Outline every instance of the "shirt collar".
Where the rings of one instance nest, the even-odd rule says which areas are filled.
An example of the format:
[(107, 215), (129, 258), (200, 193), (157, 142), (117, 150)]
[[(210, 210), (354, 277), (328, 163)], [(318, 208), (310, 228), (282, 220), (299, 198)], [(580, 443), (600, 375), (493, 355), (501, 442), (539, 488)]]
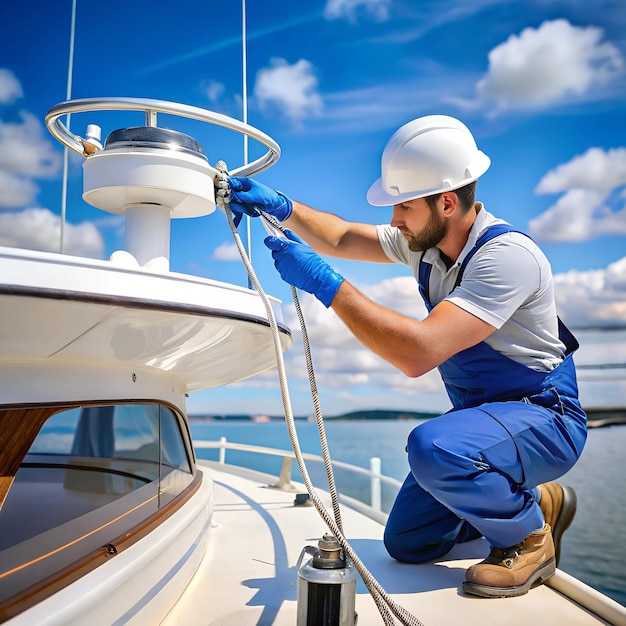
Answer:
[(469, 233), (468, 239), (457, 260), (456, 261), (455, 265), (460, 265), (470, 251), (475, 245), (480, 235), (487, 226), (493, 221), (493, 217), (486, 211), (481, 203), (477, 202), (475, 205), (475, 209), (477, 212), (476, 218), (473, 223)]

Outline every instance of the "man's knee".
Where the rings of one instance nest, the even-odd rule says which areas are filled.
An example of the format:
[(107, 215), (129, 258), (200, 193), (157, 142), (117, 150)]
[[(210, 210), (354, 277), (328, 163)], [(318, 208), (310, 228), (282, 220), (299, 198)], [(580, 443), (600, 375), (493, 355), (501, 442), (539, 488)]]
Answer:
[(398, 535), (390, 530), (388, 526), (386, 526), (384, 531), (383, 542), (389, 555), (396, 560), (403, 561), (404, 551), (404, 546)]
[(432, 561), (448, 553), (455, 546), (455, 541), (445, 541), (440, 543), (427, 545), (422, 545), (416, 535), (402, 534), (394, 532), (393, 529), (387, 526), (384, 533), (383, 540), (386, 550), (391, 557), (401, 562), (414, 563), (422, 563)]
[[(408, 458), (412, 473), (419, 485), (440, 501), (440, 489), (448, 490), (455, 482), (461, 488), (466, 482), (487, 469), (487, 465), (482, 459), (480, 451), (481, 447), (475, 435), (461, 432), (455, 428), (462, 412), (456, 412), (424, 423), (410, 433), (407, 446)], [(466, 413), (474, 410), (465, 410)]]
[(428, 491), (429, 491), (434, 479), (440, 480), (446, 470), (440, 454), (439, 454), (437, 442), (439, 434), (439, 430), (436, 426), (436, 419), (431, 422), (427, 422), (414, 429), (409, 435), (407, 444), (408, 458), (412, 473), (418, 484)]

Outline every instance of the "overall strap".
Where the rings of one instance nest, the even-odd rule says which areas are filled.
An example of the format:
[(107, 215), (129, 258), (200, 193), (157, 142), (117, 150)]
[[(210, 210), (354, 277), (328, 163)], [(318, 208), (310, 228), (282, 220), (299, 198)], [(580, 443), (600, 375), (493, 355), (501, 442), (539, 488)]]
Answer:
[[(467, 255), (462, 263), (456, 280), (455, 287), (457, 287), (461, 282), (465, 268), (470, 260), (479, 249), (486, 243), (492, 239), (502, 234), (510, 232), (518, 232), (525, 234), (513, 228), (510, 224), (502, 223), (498, 223), (487, 228), (479, 237), (474, 246)], [(419, 265), (418, 282), (419, 290), (429, 312), (432, 308), (429, 293), (429, 283), (432, 265), (424, 261), (423, 254)]]
[(459, 270), (455, 284), (455, 289), (460, 284), (467, 265), (471, 259), (482, 246), (496, 237), (506, 233), (516, 232), (528, 236), (524, 233), (516, 229), (509, 224), (503, 223), (498, 223), (489, 227), (480, 235), (475, 244), (463, 261)]
[(429, 312), (432, 308), (429, 293), (429, 282), (432, 269), (432, 265), (423, 261), (423, 254), (420, 263), (419, 268), (418, 285), (420, 293)]
[[(461, 265), (455, 284), (455, 289), (461, 282), (465, 268), (476, 252), (485, 244), (500, 235), (513, 232), (521, 234), (532, 239), (530, 236), (506, 223), (498, 223), (487, 228), (478, 238), (474, 246), (467, 255)], [(558, 316), (557, 317), (559, 339), (566, 345), (566, 356), (574, 352), (579, 348), (579, 344), (575, 337)], [(420, 267), (420, 279), (421, 277), (421, 265)], [(420, 284), (420, 292), (423, 288)], [(426, 290), (428, 287), (428, 283), (426, 283)]]

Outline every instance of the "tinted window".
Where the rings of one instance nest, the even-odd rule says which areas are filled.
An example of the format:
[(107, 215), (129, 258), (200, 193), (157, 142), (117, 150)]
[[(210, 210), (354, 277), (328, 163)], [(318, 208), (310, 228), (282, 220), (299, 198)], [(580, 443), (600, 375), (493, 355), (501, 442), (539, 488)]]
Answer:
[[(163, 404), (129, 404), (86, 406), (60, 410), (44, 423), (17, 472), (0, 511), (0, 602), (51, 576), (121, 537), (130, 537), (136, 528), (174, 499), (191, 484), (194, 478), (177, 415)], [(28, 411), (21, 410), (20, 419), (29, 419)]]

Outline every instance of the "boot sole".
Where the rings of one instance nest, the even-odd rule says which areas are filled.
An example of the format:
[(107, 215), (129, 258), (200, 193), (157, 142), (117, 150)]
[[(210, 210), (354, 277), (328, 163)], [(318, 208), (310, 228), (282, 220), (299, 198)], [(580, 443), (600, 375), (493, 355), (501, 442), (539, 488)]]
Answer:
[(576, 493), (572, 487), (562, 487), (563, 491), (563, 500), (561, 510), (555, 521), (554, 528), (552, 528), (553, 544), (554, 542), (556, 565), (558, 566), (560, 559), (561, 543), (562, 535), (570, 526), (577, 510), (577, 498)]
[(556, 562), (554, 557), (550, 559), (534, 572), (524, 584), (513, 587), (492, 587), (464, 581), (463, 584), (463, 591), (468, 594), (488, 598), (498, 598), (515, 597), (525, 595), (533, 587), (541, 584), (554, 575), (556, 568)]

